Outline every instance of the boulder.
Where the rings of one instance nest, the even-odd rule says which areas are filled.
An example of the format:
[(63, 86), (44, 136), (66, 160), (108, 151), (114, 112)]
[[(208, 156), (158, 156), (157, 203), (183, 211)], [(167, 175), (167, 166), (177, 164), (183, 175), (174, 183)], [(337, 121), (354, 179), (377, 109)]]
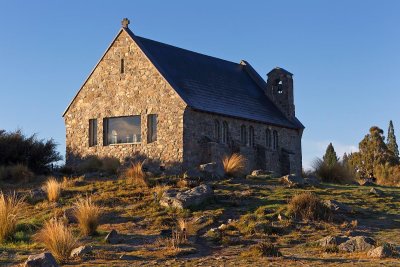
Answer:
[(293, 175), (286, 175), (281, 178), (281, 182), (289, 187), (301, 187), (305, 185), (305, 182), (303, 178), (299, 176)]
[(317, 241), (318, 244), (322, 247), (330, 246), (332, 245), (337, 246), (349, 240), (349, 238), (345, 236), (327, 236)]
[(91, 246), (81, 246), (72, 250), (71, 255), (72, 258), (79, 257), (81, 258), (91, 253), (93, 249), (93, 247)]
[(376, 243), (374, 239), (369, 237), (363, 236), (355, 236), (357, 237), (352, 237), (347, 241), (339, 245), (339, 250), (347, 252), (355, 252), (366, 251), (370, 250), (374, 248)]
[(110, 231), (105, 238), (105, 242), (111, 244), (117, 244), (121, 242), (122, 242), (122, 237), (117, 233), (118, 232), (114, 229)]
[(371, 194), (375, 195), (379, 197), (383, 196), (383, 191), (375, 188), (373, 186), (369, 192)]
[(391, 257), (393, 254), (391, 247), (387, 244), (382, 245), (384, 246), (380, 246), (375, 248), (368, 251), (367, 256), (373, 258), (384, 258)]
[(352, 208), (344, 204), (334, 200), (324, 200), (323, 202), (325, 206), (326, 206), (332, 211), (337, 212), (350, 213), (352, 210)]
[(260, 169), (256, 170), (254, 170), (251, 172), (251, 176), (257, 176), (266, 175), (270, 174), (270, 172)]
[(27, 260), (24, 264), (23, 266), (26, 267), (57, 267), (59, 266), (56, 261), (52, 254), (48, 252), (29, 256)]
[(213, 196), (213, 191), (210, 186), (206, 184), (201, 185), (193, 188), (182, 192), (175, 190), (168, 190), (164, 192), (162, 196), (160, 201), (160, 205), (167, 207), (172, 207), (182, 209), (187, 208), (191, 206), (196, 206), (200, 204)]
[(213, 178), (220, 178), (224, 177), (225, 174), (223, 168), (220, 164), (218, 164), (215, 162), (210, 162), (212, 163), (201, 164), (199, 167), (200, 171), (206, 176), (210, 176)]

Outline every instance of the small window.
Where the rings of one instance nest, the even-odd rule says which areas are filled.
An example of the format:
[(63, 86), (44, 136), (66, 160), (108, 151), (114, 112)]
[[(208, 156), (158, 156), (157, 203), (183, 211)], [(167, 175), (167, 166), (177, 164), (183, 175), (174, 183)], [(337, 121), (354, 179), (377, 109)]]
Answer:
[(147, 142), (149, 143), (153, 142), (157, 140), (157, 115), (155, 114), (149, 114), (147, 117)]
[(267, 148), (271, 148), (272, 144), (272, 140), (271, 131), (270, 129), (266, 129), (266, 146)]
[(120, 73), (123, 74), (124, 74), (124, 60), (125, 59), (121, 58), (120, 65)]
[(214, 137), (218, 143), (220, 140), (220, 124), (218, 120), (215, 120), (214, 123)]
[(89, 119), (89, 147), (96, 146), (97, 144), (97, 119)]
[(103, 121), (103, 135), (104, 139), (103, 141), (104, 145), (116, 144), (133, 143), (141, 143), (141, 118), (139, 114), (134, 116), (115, 117), (109, 118), (105, 118)]
[(249, 128), (249, 145), (250, 147), (254, 147), (254, 129), (251, 125)]
[(273, 132), (273, 148), (274, 150), (278, 149), (278, 133), (275, 129)]
[(241, 139), (241, 144), (245, 146), (246, 144), (247, 146), (247, 130), (245, 125), (242, 125), (241, 128), (241, 137), (240, 141)]
[(228, 142), (228, 124), (225, 120), (222, 125), (222, 142), (225, 144), (229, 143)]

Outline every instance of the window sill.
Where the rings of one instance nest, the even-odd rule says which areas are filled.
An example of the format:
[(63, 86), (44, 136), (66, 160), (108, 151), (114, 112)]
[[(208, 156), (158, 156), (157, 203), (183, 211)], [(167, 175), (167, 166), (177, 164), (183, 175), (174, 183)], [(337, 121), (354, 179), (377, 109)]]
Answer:
[(135, 142), (131, 143), (123, 143), (111, 144), (105, 145), (108, 146), (114, 146), (129, 145), (137, 145), (142, 143), (140, 142)]

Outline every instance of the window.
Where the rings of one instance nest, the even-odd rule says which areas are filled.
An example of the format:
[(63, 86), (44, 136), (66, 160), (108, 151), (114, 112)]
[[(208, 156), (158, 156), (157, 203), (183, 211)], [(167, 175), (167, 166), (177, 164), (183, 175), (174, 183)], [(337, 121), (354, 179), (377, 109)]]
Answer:
[(250, 147), (254, 147), (254, 129), (251, 125), (249, 128), (249, 145)]
[(103, 140), (104, 145), (114, 144), (133, 143), (141, 143), (141, 118), (139, 114), (134, 116), (115, 117), (109, 118), (105, 118), (103, 122), (103, 130), (104, 142)]
[(274, 130), (273, 133), (273, 148), (275, 151), (278, 147), (278, 134), (276, 130)]
[(218, 120), (215, 120), (214, 123), (214, 137), (218, 143), (220, 140), (220, 124)]
[(120, 65), (120, 73), (123, 74), (124, 74), (124, 60), (125, 59), (121, 58)]
[(242, 125), (241, 128), (240, 136), (241, 144), (245, 146), (246, 144), (247, 146), (247, 130), (245, 125)]
[(97, 119), (89, 119), (89, 147), (96, 146), (97, 144)]
[(226, 144), (228, 143), (228, 124), (225, 120), (222, 125), (222, 142)]
[(267, 148), (271, 148), (272, 144), (272, 140), (271, 131), (270, 129), (266, 129), (266, 146)]
[(147, 142), (149, 143), (153, 142), (157, 140), (157, 115), (155, 114), (149, 114), (147, 117)]

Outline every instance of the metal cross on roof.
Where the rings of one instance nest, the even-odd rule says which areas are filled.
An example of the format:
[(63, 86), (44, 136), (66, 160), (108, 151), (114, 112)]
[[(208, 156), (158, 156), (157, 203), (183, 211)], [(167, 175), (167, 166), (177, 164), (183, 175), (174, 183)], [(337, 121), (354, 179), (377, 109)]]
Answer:
[(123, 28), (128, 28), (128, 26), (130, 22), (128, 18), (124, 18), (121, 23)]

